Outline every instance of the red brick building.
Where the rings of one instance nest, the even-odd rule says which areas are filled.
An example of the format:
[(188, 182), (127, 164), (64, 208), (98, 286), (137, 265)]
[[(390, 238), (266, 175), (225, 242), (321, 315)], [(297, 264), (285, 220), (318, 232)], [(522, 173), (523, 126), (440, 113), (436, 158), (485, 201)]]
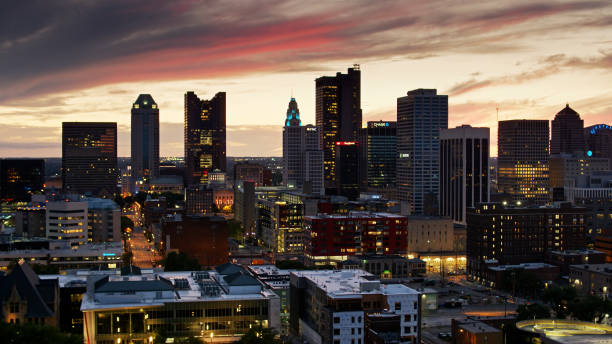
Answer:
[(172, 251), (181, 251), (197, 259), (200, 265), (206, 266), (210, 267), (227, 263), (228, 259), (228, 235), (227, 222), (224, 217), (214, 216), (175, 216), (174, 218), (162, 220), (162, 233), (164, 253)]
[(318, 265), (325, 264), (335, 264), (344, 260), (353, 255), (363, 255), (378, 254), (382, 255), (405, 254), (407, 249), (407, 217), (394, 214), (384, 213), (351, 212), (346, 215), (329, 215), (307, 216), (303, 218), (306, 235), (305, 249), (307, 261), (312, 264)]

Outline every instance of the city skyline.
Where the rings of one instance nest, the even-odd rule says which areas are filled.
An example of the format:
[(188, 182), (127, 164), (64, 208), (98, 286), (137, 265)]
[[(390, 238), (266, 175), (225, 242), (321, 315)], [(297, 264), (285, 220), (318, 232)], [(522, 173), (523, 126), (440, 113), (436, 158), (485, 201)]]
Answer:
[[(190, 89), (207, 99), (220, 90), (227, 92), (228, 156), (282, 155), (282, 128), (286, 104), (292, 95), (299, 101), (303, 123), (315, 123), (315, 78), (340, 72), (356, 63), (361, 64), (363, 124), (372, 120), (395, 120), (395, 100), (415, 88), (433, 88), (449, 96), (449, 128), (462, 124), (491, 127), (491, 156), (497, 156), (497, 107), (500, 120), (521, 119), (552, 119), (567, 103), (581, 115), (587, 126), (609, 122), (612, 55), (609, 33), (612, 23), (605, 15), (611, 5), (604, 2), (545, 2), (519, 2), (505, 5), (465, 3), (454, 7), (439, 1), (425, 5), (388, 2), (381, 4), (320, 4), (306, 8), (293, 1), (256, 7), (254, 3), (236, 3), (231, 13), (214, 4), (204, 7), (192, 2), (177, 4), (119, 5), (94, 3), (78, 8), (63, 8), (69, 4), (12, 5), (0, 12), (8, 28), (0, 38), (0, 54), (4, 67), (0, 82), (0, 113), (4, 125), (0, 130), (0, 155), (7, 157), (60, 157), (62, 121), (118, 121), (118, 156), (130, 156), (129, 111), (134, 98), (141, 93), (150, 93), (160, 107), (160, 155), (181, 157), (183, 149), (183, 94)], [(15, 20), (27, 12), (33, 20), (21, 23)], [(53, 51), (40, 59), (41, 51)], [(103, 28), (112, 22), (113, 30)]]

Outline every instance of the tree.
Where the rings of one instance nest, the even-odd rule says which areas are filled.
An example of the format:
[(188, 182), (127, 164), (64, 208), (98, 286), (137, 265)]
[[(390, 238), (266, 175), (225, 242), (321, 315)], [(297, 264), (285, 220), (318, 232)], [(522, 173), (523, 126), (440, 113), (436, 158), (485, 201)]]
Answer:
[(134, 228), (134, 223), (129, 217), (121, 215), (121, 227), (122, 231), (124, 231), (128, 228)]
[(532, 319), (543, 319), (550, 318), (550, 308), (544, 305), (535, 303), (536, 304), (523, 305), (519, 305), (517, 309), (517, 321)]
[(164, 267), (164, 271), (196, 271), (201, 269), (197, 259), (189, 256), (183, 252), (175, 253), (177, 252), (171, 252), (160, 262)]
[(232, 219), (227, 222), (228, 230), (228, 236), (235, 239), (241, 243), (244, 238), (244, 230), (243, 230), (240, 222), (236, 220)]
[(562, 319), (566, 318), (569, 313), (567, 305), (571, 302), (577, 298), (577, 293), (575, 288), (569, 286), (561, 287), (555, 287), (557, 286), (545, 289), (542, 295), (542, 300), (550, 305), (554, 311), (558, 319)]
[(133, 254), (131, 250), (127, 250), (123, 253), (122, 258), (122, 265), (124, 266), (128, 266), (132, 265), (133, 258)]
[(40, 344), (79, 344), (83, 343), (83, 338), (77, 335), (61, 333), (59, 329), (53, 326), (41, 325), (43, 326), (30, 323), (26, 323), (21, 325), (0, 322), (0, 336), (2, 343), (21, 344), (29, 344), (33, 343)]
[(602, 300), (601, 298), (594, 295), (586, 295), (576, 299), (568, 303), (568, 310), (573, 317), (579, 320), (591, 322), (597, 322), (599, 323), (604, 320), (606, 314), (612, 314), (612, 302), (608, 300)]
[(275, 332), (270, 329), (266, 328), (259, 327), (257, 328), (251, 328), (246, 334), (242, 336), (240, 340), (233, 343), (244, 344), (279, 344), (283, 343), (275, 337), (277, 337)]

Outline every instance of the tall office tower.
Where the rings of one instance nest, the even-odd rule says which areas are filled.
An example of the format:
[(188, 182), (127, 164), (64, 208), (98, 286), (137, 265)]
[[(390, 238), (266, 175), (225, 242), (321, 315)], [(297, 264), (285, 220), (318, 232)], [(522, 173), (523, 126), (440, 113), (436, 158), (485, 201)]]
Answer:
[(583, 155), (585, 150), (584, 123), (577, 112), (570, 108), (567, 103), (565, 108), (558, 112), (552, 122), (550, 148), (550, 154), (559, 154), (563, 153)]
[(159, 176), (159, 110), (157, 105), (150, 94), (141, 94), (133, 104), (131, 112), (131, 156), (132, 176), (136, 179), (144, 178), (149, 179)]
[(118, 178), (117, 155), (117, 124), (113, 122), (62, 122), (62, 179), (64, 192), (69, 193), (90, 194), (104, 196), (110, 196), (117, 193)]
[(398, 152), (397, 173), (398, 197), (400, 201), (409, 202), (410, 212), (417, 215), (435, 215), (438, 201), (437, 201), (439, 185), (439, 152), (440, 130), (448, 128), (448, 95), (437, 95), (437, 89), (417, 89), (408, 92), (406, 96), (397, 99), (397, 148)]
[(208, 173), (216, 169), (226, 172), (226, 92), (219, 92), (211, 100), (200, 100), (194, 92), (189, 91), (185, 95), (185, 116), (184, 145), (185, 153), (186, 185), (207, 184), (208, 180)]
[(29, 202), (32, 194), (37, 193), (42, 193), (44, 188), (45, 168), (45, 164), (43, 159), (4, 159), (0, 161), (0, 200), (10, 202)]
[(610, 170), (612, 170), (612, 125), (598, 124), (596, 125), (590, 126), (584, 129), (584, 133), (587, 147), (587, 156), (599, 158), (608, 158), (610, 161)]
[(340, 141), (336, 143), (336, 186), (337, 194), (346, 197), (350, 200), (356, 200), (359, 196), (359, 143), (356, 141)]
[(318, 127), (311, 125), (301, 126), (301, 122), (299, 118), (299, 111), (296, 100), (292, 97), (287, 111), (285, 123), (283, 130), (283, 182), (288, 186), (293, 186), (300, 189), (304, 188), (305, 184), (310, 185), (310, 192), (317, 194), (324, 194), (323, 178), (323, 152), (320, 147), (320, 132)]
[(450, 217), (457, 223), (466, 224), (466, 209), (474, 207), (477, 203), (489, 202), (489, 145), (490, 141), (489, 128), (474, 128), (468, 125), (462, 126), (450, 129), (442, 130), (440, 134), (440, 215)]
[(549, 201), (549, 122), (545, 120), (508, 120), (498, 122), (498, 191), (507, 194), (515, 201), (544, 202)]
[(360, 186), (362, 190), (374, 189), (395, 188), (396, 180), (396, 158), (397, 154), (396, 135), (396, 122), (369, 121), (366, 128), (362, 128), (360, 131), (359, 143), (360, 153), (359, 165), (360, 169)]
[(325, 188), (330, 190), (335, 188), (335, 143), (339, 141), (353, 141), (357, 139), (362, 122), (360, 74), (359, 65), (354, 65), (353, 68), (349, 68), (347, 74), (338, 73), (334, 76), (324, 76), (316, 79), (316, 126), (320, 128), (321, 147), (324, 153), (324, 166)]

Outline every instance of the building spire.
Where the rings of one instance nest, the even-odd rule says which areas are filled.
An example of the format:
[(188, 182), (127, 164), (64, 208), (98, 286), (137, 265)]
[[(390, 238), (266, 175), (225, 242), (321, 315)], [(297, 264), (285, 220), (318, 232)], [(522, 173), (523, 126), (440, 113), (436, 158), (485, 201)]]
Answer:
[(285, 126), (287, 127), (292, 126), (297, 127), (301, 126), (301, 121), (298, 106), (296, 101), (293, 97), (293, 93), (292, 91), (292, 96), (289, 103), (286, 115)]

